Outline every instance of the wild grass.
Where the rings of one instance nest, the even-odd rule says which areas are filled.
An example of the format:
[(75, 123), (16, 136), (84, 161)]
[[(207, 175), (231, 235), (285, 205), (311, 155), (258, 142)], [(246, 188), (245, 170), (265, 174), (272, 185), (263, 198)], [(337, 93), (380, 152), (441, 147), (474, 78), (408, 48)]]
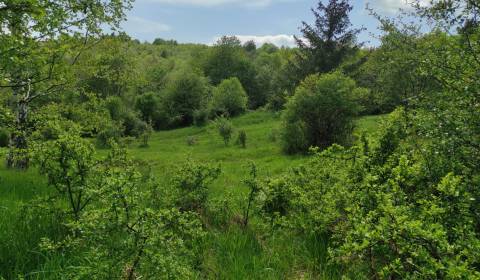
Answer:
[[(278, 175), (307, 160), (308, 156), (286, 156), (281, 152), (279, 131), (281, 124), (280, 115), (258, 111), (231, 120), (235, 129), (233, 138), (237, 139), (237, 133), (242, 130), (246, 132), (248, 141), (245, 149), (232, 142), (227, 147), (213, 124), (202, 127), (192, 127), (154, 133), (147, 149), (135, 145), (129, 148), (130, 155), (146, 163), (160, 182), (167, 183), (172, 167), (183, 161), (192, 160), (222, 165), (222, 173), (212, 186), (210, 194), (211, 198), (223, 197), (228, 193), (232, 193), (236, 202), (234, 212), (240, 216), (240, 202), (248, 190), (242, 181), (248, 176), (250, 161), (256, 162), (260, 178)], [(265, 234), (257, 229), (254, 220), (252, 224), (247, 230), (233, 222), (228, 228), (210, 228), (203, 260), (202, 269), (207, 279), (341, 279), (341, 268), (327, 265), (327, 251), (328, 237), (307, 236), (284, 231), (277, 231)], [(74, 256), (65, 255), (45, 255), (38, 246), (42, 237), (54, 238), (61, 233), (61, 228), (55, 225), (54, 218), (48, 215), (26, 218), (28, 202), (48, 192), (45, 181), (34, 169), (24, 172), (8, 170), (1, 166), (0, 171), (0, 278), (11, 279), (23, 278), (28, 279), (63, 279), (61, 271), (75, 265)], [(382, 116), (360, 118), (358, 122), (357, 135), (363, 132), (374, 133)], [(107, 154), (106, 150), (101, 150), (99, 154)]]

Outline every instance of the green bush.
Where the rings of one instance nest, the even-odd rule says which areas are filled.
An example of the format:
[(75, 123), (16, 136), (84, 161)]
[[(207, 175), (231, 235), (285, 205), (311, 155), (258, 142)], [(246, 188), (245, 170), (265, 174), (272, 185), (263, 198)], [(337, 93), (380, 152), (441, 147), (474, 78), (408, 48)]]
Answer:
[(210, 165), (197, 163), (191, 160), (188, 160), (177, 168), (172, 180), (172, 186), (176, 187), (178, 194), (176, 199), (176, 203), (180, 210), (186, 212), (191, 211), (202, 212), (206, 210), (206, 206), (208, 195), (208, 187), (211, 182), (218, 178), (221, 171), (220, 167), (215, 167)]
[(290, 153), (307, 152), (310, 147), (315, 147), (326, 148), (334, 143), (343, 144), (347, 144), (351, 141), (352, 133), (354, 126), (354, 118), (357, 113), (357, 105), (354, 101), (352, 93), (356, 88), (354, 81), (339, 73), (320, 75), (313, 75), (306, 78), (296, 90), (294, 96), (288, 101), (283, 118), (284, 123), (283, 140), (283, 147), (285, 152)]
[(187, 137), (187, 141), (186, 141), (188, 146), (193, 146), (197, 144), (198, 140), (195, 136), (189, 136)]
[[(356, 275), (356, 279), (455, 279), (477, 279), (480, 275), (478, 268), (480, 256), (480, 243), (478, 210), (477, 201), (480, 197), (478, 186), (478, 170), (466, 172), (461, 162), (466, 163), (464, 155), (453, 156), (449, 146), (438, 145), (441, 135), (427, 134), (431, 129), (424, 125), (432, 120), (425, 117), (432, 113), (408, 113), (403, 110), (397, 110), (380, 130), (379, 139), (371, 146), (364, 143), (348, 148), (335, 145), (321, 152), (317, 149), (308, 163), (292, 171), (286, 176), (270, 180), (261, 187), (262, 197), (260, 208), (266, 222), (281, 228), (295, 229), (298, 233), (312, 233), (316, 235), (329, 237), (330, 262), (334, 265), (344, 265), (346, 274)], [(406, 127), (406, 121), (415, 115), (416, 120)]]
[(239, 130), (238, 137), (237, 141), (239, 145), (243, 148), (246, 148), (247, 142), (247, 135), (245, 131), (246, 130), (241, 130), (240, 132)]
[(209, 114), (210, 114), (208, 109), (204, 108), (205, 109), (199, 109), (194, 111), (193, 115), (193, 119), (194, 125), (199, 127), (203, 126), (208, 123), (209, 118)]
[(169, 117), (172, 121), (172, 125), (177, 126), (185, 126), (193, 124), (194, 120), (194, 112), (197, 110), (204, 109), (206, 105), (206, 101), (209, 91), (209, 85), (207, 79), (199, 74), (190, 70), (180, 70), (168, 76), (168, 81), (165, 90), (165, 94), (162, 99), (163, 106)]
[(235, 116), (245, 112), (247, 108), (248, 98), (246, 93), (238, 79), (236, 77), (224, 80), (214, 89), (213, 94), (213, 98), (210, 106), (213, 112), (217, 114), (227, 114), (230, 116)]
[(97, 147), (102, 148), (109, 148), (110, 146), (110, 142), (113, 141), (116, 143), (119, 143), (122, 136), (123, 127), (115, 123), (108, 123), (110, 124), (106, 124), (104, 128), (97, 134), (96, 139), (96, 143)]
[(222, 116), (223, 117), (219, 117), (216, 121), (216, 126), (220, 136), (221, 136), (225, 144), (227, 147), (232, 137), (233, 131), (233, 126), (231, 122), (226, 118)]
[[(164, 279), (198, 279), (196, 266), (204, 234), (199, 216), (190, 212), (182, 212), (174, 207), (157, 207), (157, 198), (153, 192), (156, 188), (154, 179), (147, 174), (142, 173), (139, 163), (128, 158), (125, 151), (114, 145), (111, 153), (104, 159), (99, 160), (92, 146), (85, 140), (77, 136), (63, 135), (58, 140), (41, 143), (35, 151), (35, 161), (38, 165), (40, 172), (48, 178), (48, 185), (52, 187), (53, 194), (45, 199), (33, 200), (27, 209), (38, 212), (41, 217), (51, 217), (52, 221), (62, 225), (62, 229), (56, 238), (42, 237), (38, 248), (46, 255), (58, 255), (64, 257), (65, 249), (75, 255), (75, 264), (66, 268), (58, 267), (59, 272), (67, 278), (91, 278), (93, 274), (97, 279), (135, 279), (139, 278), (156, 279), (160, 273)], [(199, 175), (195, 172), (179, 182), (181, 186), (198, 186)], [(182, 173), (177, 178), (185, 178)]]
[(1, 130), (0, 128), (0, 147), (8, 147), (9, 143), (10, 135), (8, 131), (8, 130), (2, 128)]

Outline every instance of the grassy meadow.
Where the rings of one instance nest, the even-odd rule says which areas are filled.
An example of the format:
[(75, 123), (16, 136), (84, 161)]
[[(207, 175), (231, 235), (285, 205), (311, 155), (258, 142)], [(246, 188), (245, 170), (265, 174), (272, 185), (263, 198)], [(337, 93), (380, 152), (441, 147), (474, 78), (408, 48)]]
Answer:
[[(129, 154), (135, 158), (149, 163), (152, 172), (159, 181), (164, 183), (174, 164), (187, 160), (220, 164), (222, 169), (222, 175), (212, 184), (210, 196), (215, 197), (234, 196), (239, 205), (247, 190), (243, 182), (249, 172), (249, 162), (254, 161), (258, 167), (260, 178), (275, 176), (308, 160), (308, 156), (286, 156), (281, 152), (279, 130), (281, 124), (280, 116), (273, 113), (258, 111), (233, 119), (233, 124), (237, 132), (242, 129), (247, 132), (247, 146), (245, 150), (235, 143), (236, 137), (226, 147), (213, 124), (202, 127), (191, 127), (154, 133), (147, 148), (142, 148), (134, 143), (129, 147)], [(309, 238), (298, 237), (286, 231), (275, 232), (268, 236), (258, 236), (255, 232), (255, 220), (251, 227), (245, 230), (233, 222), (228, 229), (213, 229), (209, 231), (201, 269), (208, 279), (333, 279), (342, 277), (340, 268), (326, 266), (326, 239), (316, 236)], [(8, 170), (2, 166), (0, 170), (0, 275), (7, 279), (63, 279), (55, 272), (75, 265), (75, 256), (48, 256), (39, 251), (38, 244), (42, 236), (55, 236), (61, 229), (52, 228), (48, 220), (39, 220), (34, 224), (25, 224), (20, 217), (26, 214), (22, 205), (37, 196), (48, 192), (45, 181), (33, 168), (26, 172)], [(375, 133), (382, 116), (371, 116), (358, 119), (356, 133)], [(107, 150), (99, 150), (101, 155), (106, 154)], [(236, 204), (235, 211), (240, 211), (240, 206)]]

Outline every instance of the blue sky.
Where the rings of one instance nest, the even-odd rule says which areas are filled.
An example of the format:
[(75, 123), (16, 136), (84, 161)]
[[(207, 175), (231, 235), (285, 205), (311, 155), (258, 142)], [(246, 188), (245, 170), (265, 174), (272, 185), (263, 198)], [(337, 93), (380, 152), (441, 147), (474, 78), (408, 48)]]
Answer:
[[(151, 41), (155, 38), (175, 39), (180, 42), (201, 43), (210, 44), (223, 35), (237, 35), (242, 41), (253, 39), (259, 44), (270, 42), (280, 45), (293, 45), (292, 35), (298, 35), (302, 19), (312, 24), (313, 18), (310, 8), (316, 6), (317, 0), (137, 0), (133, 5), (133, 9), (127, 13), (127, 21), (123, 25), (124, 30), (131, 36), (142, 41)], [(369, 33), (378, 33), (376, 20), (371, 17), (365, 9), (367, 2), (373, 8), (384, 15), (393, 15), (398, 8), (405, 7), (405, 0), (351, 0), (354, 7), (351, 16), (351, 20), (354, 26), (364, 26), (369, 30), (360, 35), (360, 40), (374, 46), (376, 42)]]

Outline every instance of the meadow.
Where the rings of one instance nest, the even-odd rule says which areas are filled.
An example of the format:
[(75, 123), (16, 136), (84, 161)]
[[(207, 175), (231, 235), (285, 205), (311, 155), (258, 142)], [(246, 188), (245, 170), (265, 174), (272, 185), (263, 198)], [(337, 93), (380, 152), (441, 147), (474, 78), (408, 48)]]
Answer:
[[(144, 162), (159, 182), (168, 183), (169, 174), (174, 166), (182, 162), (189, 160), (205, 163), (220, 164), (222, 171), (220, 176), (210, 187), (210, 198), (232, 197), (236, 205), (232, 208), (240, 214), (241, 204), (247, 192), (244, 182), (249, 172), (249, 162), (255, 162), (258, 168), (260, 179), (278, 176), (292, 168), (300, 165), (309, 159), (308, 155), (288, 156), (282, 153), (280, 146), (280, 135), (281, 119), (279, 114), (265, 111), (255, 111), (231, 120), (236, 130), (244, 129), (247, 134), (247, 145), (245, 149), (235, 143), (235, 139), (226, 147), (213, 124), (202, 127), (190, 127), (167, 131), (154, 132), (147, 148), (132, 143), (127, 152), (136, 159)], [(288, 231), (279, 231), (266, 235), (257, 235), (255, 220), (250, 228), (244, 229), (233, 220), (228, 228), (210, 228), (200, 267), (207, 279), (341, 279), (341, 269), (327, 265), (327, 239), (320, 236), (303, 237), (295, 235)], [(48, 218), (31, 223), (25, 223), (22, 219), (24, 205), (36, 197), (51, 191), (46, 185), (45, 179), (33, 168), (27, 171), (17, 171), (1, 167), (0, 172), (0, 275), (8, 279), (62, 279), (61, 271), (75, 265), (75, 256), (46, 255), (37, 248), (42, 237), (60, 235), (60, 229), (52, 226)], [(374, 134), (380, 125), (383, 116), (367, 116), (357, 120), (356, 136), (363, 133)], [(103, 156), (108, 150), (101, 150), (99, 154)]]

